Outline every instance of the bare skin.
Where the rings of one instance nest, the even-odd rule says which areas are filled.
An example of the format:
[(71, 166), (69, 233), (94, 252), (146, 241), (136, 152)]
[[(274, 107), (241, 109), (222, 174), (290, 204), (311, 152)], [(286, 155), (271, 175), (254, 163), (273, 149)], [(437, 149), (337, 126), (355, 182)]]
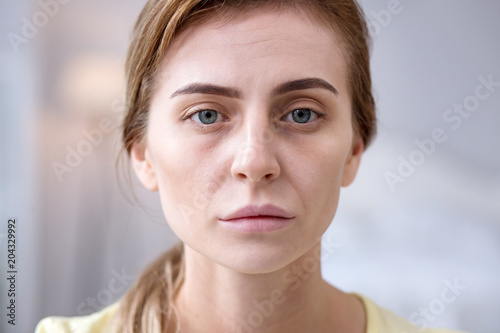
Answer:
[[(166, 57), (159, 80), (160, 84), (151, 104), (146, 142), (133, 145), (132, 156), (134, 168), (142, 183), (150, 190), (159, 190), (165, 218), (184, 244), (186, 258), (186, 279), (176, 300), (184, 333), (219, 332), (289, 333), (300, 332), (365, 332), (366, 320), (362, 303), (356, 297), (342, 292), (325, 282), (321, 276), (321, 256), (318, 241), (330, 224), (336, 212), (341, 187), (349, 185), (355, 177), (364, 147), (361, 139), (354, 134), (351, 118), (351, 100), (348, 89), (346, 62), (337, 36), (332, 30), (299, 11), (259, 9), (228, 23), (210, 22), (188, 28), (175, 41)], [(245, 232), (228, 228), (220, 220), (237, 209), (250, 205), (261, 206), (270, 204), (279, 207), (291, 215), (288, 226), (272, 231)], [(203, 113), (216, 121), (204, 124)]]
[[(292, 333), (315, 332), (365, 332), (366, 322), (363, 304), (357, 297), (341, 291), (322, 280), (319, 268), (311, 273), (299, 268), (294, 270), (292, 265), (281, 271), (279, 276), (275, 272), (264, 275), (240, 275), (236, 277), (224, 267), (217, 267), (215, 273), (213, 265), (202, 263), (207, 260), (190, 249), (187, 259), (196, 262), (197, 271), (187, 270), (186, 280), (176, 300), (176, 306), (179, 311), (183, 333), (191, 333), (212, 331), (221, 332), (252, 332), (265, 333), (288, 332)], [(312, 258), (314, 251), (310, 251), (297, 262), (299, 263), (306, 258)], [(288, 282), (282, 282), (286, 276)]]

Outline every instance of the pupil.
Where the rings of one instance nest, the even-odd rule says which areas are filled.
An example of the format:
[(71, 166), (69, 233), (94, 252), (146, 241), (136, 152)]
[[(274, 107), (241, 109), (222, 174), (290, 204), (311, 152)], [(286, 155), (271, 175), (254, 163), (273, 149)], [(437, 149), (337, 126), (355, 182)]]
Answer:
[(200, 121), (205, 124), (210, 124), (215, 122), (216, 118), (216, 116), (215, 111), (211, 110), (205, 110), (207, 111), (202, 111), (199, 117)]
[(296, 109), (298, 110), (294, 110), (292, 114), (292, 118), (295, 119), (293, 120), (299, 123), (305, 123), (310, 119), (311, 115), (311, 111), (306, 109)]

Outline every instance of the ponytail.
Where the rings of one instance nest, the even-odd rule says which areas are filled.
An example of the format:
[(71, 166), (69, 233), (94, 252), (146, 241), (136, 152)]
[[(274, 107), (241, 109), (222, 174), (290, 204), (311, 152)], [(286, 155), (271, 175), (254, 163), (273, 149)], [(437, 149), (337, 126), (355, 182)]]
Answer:
[(179, 318), (177, 310), (174, 305), (174, 300), (184, 280), (184, 254), (182, 241), (162, 255), (147, 267), (128, 292), (120, 302), (119, 307), (112, 321), (112, 333), (151, 333), (156, 332), (179, 333)]

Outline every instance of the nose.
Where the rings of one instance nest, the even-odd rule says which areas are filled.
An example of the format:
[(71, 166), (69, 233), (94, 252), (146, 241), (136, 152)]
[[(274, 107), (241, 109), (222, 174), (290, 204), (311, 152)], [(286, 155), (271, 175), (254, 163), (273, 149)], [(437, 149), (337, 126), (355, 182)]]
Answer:
[(261, 124), (256, 126), (248, 126), (242, 135), (239, 136), (243, 139), (237, 141), (237, 147), (231, 169), (231, 173), (233, 177), (239, 180), (253, 183), (257, 183), (264, 180), (271, 181), (277, 178), (280, 174), (280, 166), (275, 153), (276, 144), (275, 140), (275, 136), (269, 128)]

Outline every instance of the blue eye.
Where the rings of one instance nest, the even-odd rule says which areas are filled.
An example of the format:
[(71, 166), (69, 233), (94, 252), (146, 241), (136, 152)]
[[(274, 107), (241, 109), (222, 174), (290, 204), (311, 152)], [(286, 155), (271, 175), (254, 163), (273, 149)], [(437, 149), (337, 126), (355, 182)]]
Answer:
[(318, 118), (318, 114), (315, 112), (309, 109), (305, 108), (300, 108), (294, 110), (286, 115), (285, 118), (286, 120), (290, 120), (290, 119), (297, 123), (305, 123), (309, 122), (311, 118), (314, 120)]
[(206, 109), (208, 110), (203, 110), (195, 112), (191, 116), (195, 122), (201, 123), (202, 124), (206, 124), (206, 125), (215, 123), (217, 120), (221, 118), (220, 113), (214, 110)]

